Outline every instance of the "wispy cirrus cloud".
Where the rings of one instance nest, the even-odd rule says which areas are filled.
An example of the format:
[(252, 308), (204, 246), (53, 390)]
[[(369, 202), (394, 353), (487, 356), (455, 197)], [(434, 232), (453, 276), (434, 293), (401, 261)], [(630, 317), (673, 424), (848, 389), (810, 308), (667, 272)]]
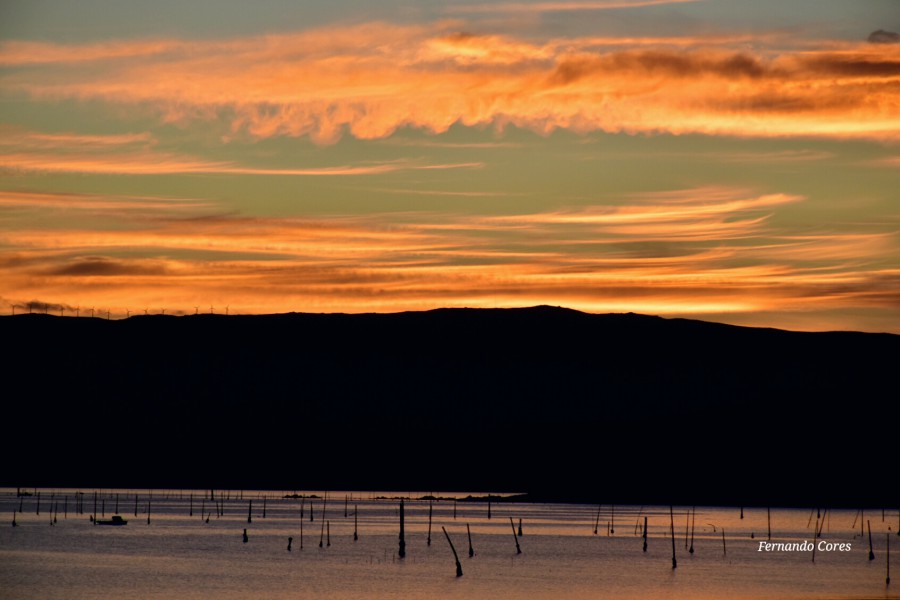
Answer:
[(873, 165), (878, 166), (896, 167), (900, 167), (900, 156), (893, 156), (880, 159), (878, 159), (872, 162)]
[(121, 215), (125, 211), (139, 211), (143, 214), (153, 214), (161, 212), (177, 214), (192, 210), (195, 215), (198, 210), (215, 208), (214, 204), (204, 200), (163, 198), (147, 196), (123, 196), (75, 193), (57, 193), (14, 190), (0, 191), (0, 209), (25, 210), (63, 210), (83, 212), (114, 212)]
[[(615, 38), (555, 38), (539, 41), (507, 35), (466, 32), (464, 22), (406, 26), (377, 23), (227, 40), (139, 42), (120, 41), (94, 48), (82, 60), (78, 47), (31, 42), (26, 53), (14, 41), (0, 44), (0, 63), (15, 66), (0, 78), (3, 87), (43, 102), (61, 98), (94, 99), (156, 111), (167, 122), (214, 119), (229, 122), (230, 134), (256, 137), (307, 136), (320, 144), (332, 143), (347, 133), (361, 139), (381, 139), (406, 126), (441, 133), (453, 125), (504, 127), (510, 124), (544, 133), (560, 128), (580, 132), (593, 131), (775, 137), (813, 137), (894, 140), (900, 138), (900, 106), (897, 101), (900, 78), (900, 45), (859, 42), (803, 47), (778, 37), (748, 47), (745, 38), (723, 36), (650, 39), (638, 44), (632, 37), (615, 46)], [(44, 57), (38, 67), (27, 56)]]
[(214, 161), (155, 149), (155, 138), (148, 133), (109, 135), (88, 135), (72, 133), (46, 133), (7, 128), (0, 129), (0, 133), (8, 133), (0, 141), (0, 169), (39, 172), (65, 172), (91, 174), (146, 175), (177, 174), (211, 174), (289, 176), (340, 176), (373, 175), (402, 171), (464, 169), (483, 168), (482, 162), (429, 163), (418, 160), (397, 160), (366, 164), (287, 168), (253, 167), (230, 161)]
[(119, 41), (74, 45), (49, 44), (43, 42), (20, 40), (9, 40), (0, 45), (0, 65), (12, 66), (35, 65), (46, 63), (77, 63), (151, 56), (185, 49), (185, 43), (175, 40), (162, 40)]
[[(0, 231), (4, 298), (42, 298), (53, 304), (111, 306), (118, 315), (147, 305), (189, 312), (193, 305), (231, 305), (236, 312), (282, 312), (290, 310), (392, 311), (449, 306), (480, 306), (555, 303), (593, 311), (637, 310), (662, 314), (701, 314), (750, 311), (837, 310), (863, 306), (888, 311), (896, 306), (900, 268), (883, 257), (895, 254), (900, 243), (894, 223), (860, 224), (856, 229), (799, 231), (772, 223), (771, 213), (804, 201), (800, 196), (715, 186), (623, 196), (623, 204), (498, 216), (479, 216), (445, 212), (419, 212), (312, 218), (249, 217), (237, 214), (217, 214), (204, 204), (188, 210), (176, 200), (159, 199), (157, 211), (112, 210), (103, 222), (78, 220), (77, 212), (95, 213), (103, 197), (0, 193), (0, 208), (26, 206), (31, 199), (69, 208), (73, 224), (62, 230), (25, 221)], [(112, 204), (134, 202), (136, 209), (150, 199), (111, 198)]]
[(283, 176), (345, 176), (381, 174), (407, 170), (436, 170), (481, 168), (485, 164), (478, 162), (432, 164), (417, 164), (412, 161), (393, 161), (384, 163), (361, 165), (344, 165), (302, 168), (271, 168), (242, 166), (234, 162), (203, 160), (175, 154), (142, 152), (138, 153), (103, 156), (63, 156), (51, 154), (9, 153), (0, 155), (0, 168), (41, 172), (67, 172), (91, 174), (119, 174), (142, 175), (177, 174), (229, 174)]
[(526, 2), (515, 2), (456, 5), (450, 5), (444, 9), (449, 13), (508, 13), (531, 12), (560, 12), (583, 11), (616, 10), (674, 4), (695, 3), (703, 0), (577, 0), (575, 1)]

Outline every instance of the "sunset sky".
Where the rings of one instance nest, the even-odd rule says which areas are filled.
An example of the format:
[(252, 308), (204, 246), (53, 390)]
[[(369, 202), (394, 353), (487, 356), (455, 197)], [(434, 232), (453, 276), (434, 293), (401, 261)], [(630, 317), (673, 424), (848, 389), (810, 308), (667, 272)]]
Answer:
[(65, 315), (168, 313), (391, 312), (449, 307), (563, 306), (590, 312), (633, 312), (805, 330), (900, 331), (900, 35), (900, 4), (895, 0), (707, 0), (416, 1), (160, 0), (4, 0), (0, 7), (0, 313), (27, 311), (29, 306)]

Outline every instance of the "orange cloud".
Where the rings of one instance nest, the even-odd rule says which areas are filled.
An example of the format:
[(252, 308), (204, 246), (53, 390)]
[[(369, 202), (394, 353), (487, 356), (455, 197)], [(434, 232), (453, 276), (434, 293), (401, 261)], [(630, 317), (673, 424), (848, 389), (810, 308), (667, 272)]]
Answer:
[[(900, 238), (891, 224), (860, 224), (855, 232), (797, 232), (774, 225), (768, 215), (803, 198), (721, 187), (704, 187), (626, 197), (628, 204), (495, 217), (426, 212), (308, 219), (211, 215), (210, 206), (185, 200), (113, 197), (104, 222), (77, 218), (103, 209), (105, 198), (98, 196), (5, 192), (0, 195), (0, 209), (16, 208), (4, 216), (12, 226), (0, 231), (2, 297), (21, 303), (34, 299), (56, 305), (109, 307), (115, 317), (148, 307), (188, 312), (195, 306), (232, 306), (232, 312), (340, 311), (349, 312), (413, 310), (443, 306), (502, 306), (551, 303), (597, 312), (632, 310), (668, 315), (691, 315), (851, 310), (862, 307), (896, 315), (900, 270), (883, 257), (897, 255)], [(37, 226), (19, 213), (34, 203), (38, 210), (66, 208), (67, 228)]]
[(195, 119), (226, 119), (233, 135), (244, 132), (255, 137), (308, 136), (318, 143), (332, 143), (347, 132), (361, 139), (385, 138), (402, 126), (443, 133), (453, 124), (502, 126), (513, 124), (543, 133), (562, 128), (579, 131), (696, 133), (764, 137), (807, 136), (893, 140), (900, 138), (900, 45), (824, 44), (817, 48), (798, 48), (795, 42), (763, 37), (757, 50), (743, 47), (746, 38), (623, 39), (615, 46), (615, 38), (565, 38), (539, 42), (502, 35), (461, 33), (459, 21), (420, 26), (396, 26), (379, 23), (232, 40), (140, 42), (115, 42), (108, 51), (90, 46), (83, 60), (78, 48), (30, 42), (29, 53), (43, 58), (40, 68), (31, 67), (17, 41), (0, 44), (0, 61), (18, 66), (2, 77), (3, 88), (25, 92), (35, 99), (84, 98), (149, 107), (171, 122)]
[(373, 175), (408, 170), (438, 170), (482, 168), (484, 163), (476, 162), (432, 164), (406, 160), (399, 160), (372, 164), (301, 168), (264, 168), (244, 166), (233, 162), (208, 160), (159, 151), (152, 148), (155, 140), (147, 133), (102, 136), (66, 133), (50, 134), (7, 128), (1, 128), (10, 134), (0, 139), (0, 169), (43, 172), (67, 172), (101, 174), (125, 174), (142, 175), (198, 173), (217, 174), (301, 176)]
[(47, 193), (7, 190), (0, 192), (0, 208), (14, 209), (21, 211), (30, 209), (44, 211), (49, 209), (88, 212), (110, 212), (120, 215), (124, 212), (140, 211), (151, 215), (157, 212), (176, 214), (186, 211), (194, 211), (213, 208), (213, 205), (206, 201), (186, 199), (166, 199), (154, 197), (114, 196), (91, 194), (59, 193)]
[(559, 12), (625, 9), (670, 4), (692, 3), (700, 0), (583, 0), (576, 1), (534, 2), (529, 3), (521, 2), (516, 2), (492, 4), (453, 5), (446, 8), (447, 13), (485, 13), (528, 12)]

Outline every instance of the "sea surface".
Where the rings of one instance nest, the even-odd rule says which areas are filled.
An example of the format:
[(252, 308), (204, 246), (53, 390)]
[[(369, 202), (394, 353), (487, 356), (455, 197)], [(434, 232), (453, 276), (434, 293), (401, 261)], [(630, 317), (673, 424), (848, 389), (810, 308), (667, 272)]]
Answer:
[[(17, 496), (17, 489), (0, 489), (0, 599), (178, 599), (203, 600), (307, 598), (328, 599), (603, 599), (607, 598), (826, 599), (900, 598), (900, 514), (896, 508), (885, 511), (688, 506), (633, 506), (515, 503), (464, 500), (468, 494), (438, 494), (441, 500), (423, 500), (424, 492), (327, 492), (304, 491), (28, 489), (29, 496)], [(818, 549), (760, 551), (760, 542), (815, 545)], [(129, 522), (121, 527), (93, 525), (95, 492), (98, 521), (117, 513)], [(399, 557), (400, 497), (404, 498), (405, 559)], [(454, 556), (444, 530), (454, 545), (463, 575), (457, 578)], [(886, 585), (889, 539), (893, 582)], [(643, 550), (643, 523), (647, 518), (647, 550)], [(870, 561), (869, 526), (874, 556)], [(315, 498), (284, 498), (296, 494)], [(823, 533), (815, 538), (816, 522)]]

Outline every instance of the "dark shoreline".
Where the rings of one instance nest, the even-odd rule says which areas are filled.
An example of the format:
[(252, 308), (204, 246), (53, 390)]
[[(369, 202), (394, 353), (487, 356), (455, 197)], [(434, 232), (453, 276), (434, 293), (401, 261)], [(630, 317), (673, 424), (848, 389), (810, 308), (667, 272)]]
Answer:
[(899, 502), (890, 489), (897, 469), (893, 429), (900, 420), (900, 404), (888, 398), (900, 354), (900, 335), (845, 332), (802, 333), (628, 314), (592, 315), (551, 306), (526, 309), (453, 309), (386, 315), (139, 316), (120, 321), (40, 315), (0, 316), (0, 333), (8, 351), (0, 485), (13, 486), (306, 489), (525, 490), (532, 499), (594, 503), (881, 507)]

